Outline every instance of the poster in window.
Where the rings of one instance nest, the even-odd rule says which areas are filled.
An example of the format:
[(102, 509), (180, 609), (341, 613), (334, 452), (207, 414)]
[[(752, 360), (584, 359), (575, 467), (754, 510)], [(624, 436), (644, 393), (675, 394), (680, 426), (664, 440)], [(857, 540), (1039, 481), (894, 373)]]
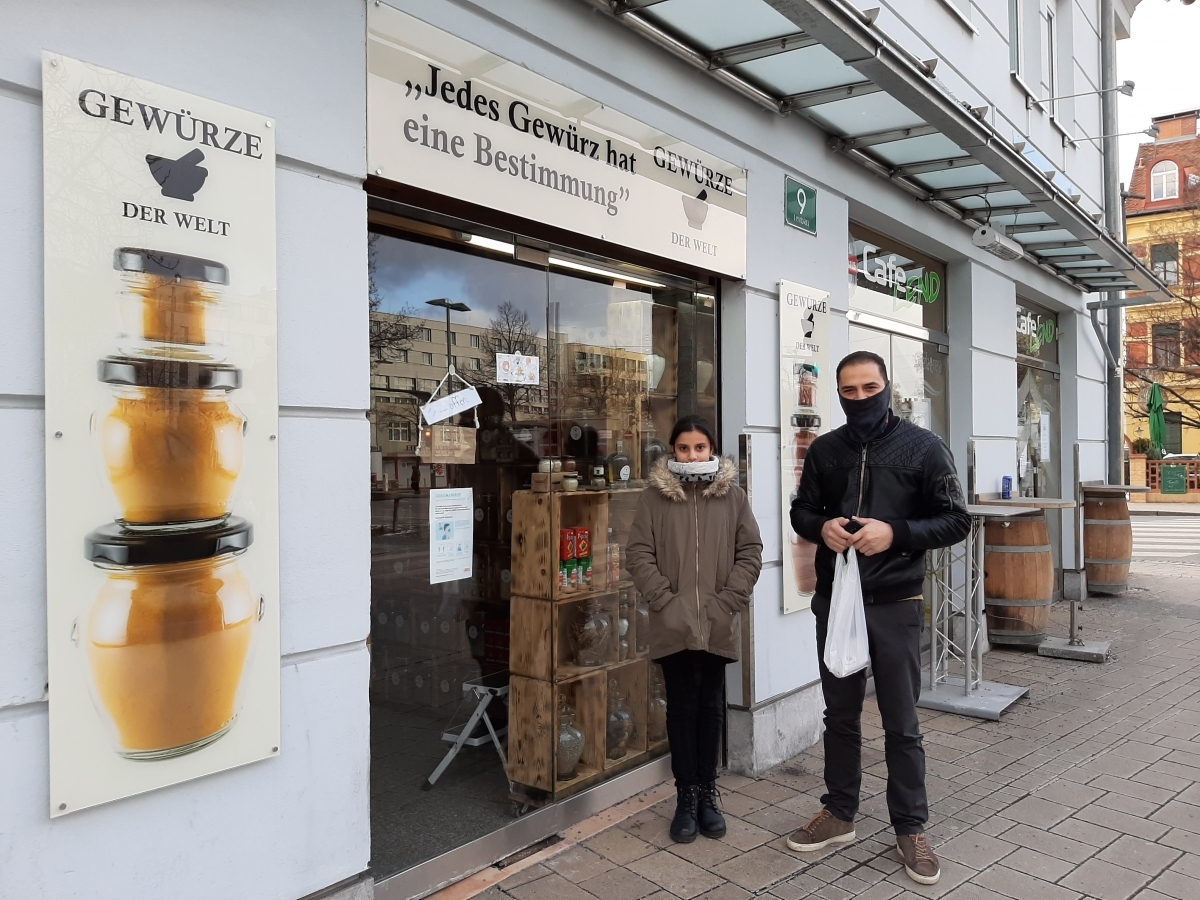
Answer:
[(816, 546), (795, 534), (790, 523), (790, 507), (799, 485), (808, 448), (816, 437), (829, 428), (832, 374), (829, 363), (829, 296), (827, 292), (782, 280), (779, 284), (780, 302), (779, 390), (780, 401), (783, 528), (783, 609), (785, 613), (809, 607), (816, 584), (815, 557)]
[(430, 585), (471, 578), (473, 562), (473, 497), (471, 488), (431, 489), (429, 496), (430, 569), (429, 574)]
[(47, 52), (43, 56), (46, 473), (50, 814), (57, 816), (275, 756), (280, 748), (274, 122), (270, 118)]

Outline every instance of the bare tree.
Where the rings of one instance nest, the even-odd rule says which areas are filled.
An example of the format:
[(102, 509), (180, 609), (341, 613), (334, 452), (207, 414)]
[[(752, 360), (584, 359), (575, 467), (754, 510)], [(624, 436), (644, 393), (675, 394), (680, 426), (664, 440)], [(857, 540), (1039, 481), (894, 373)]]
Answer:
[(376, 371), (378, 364), (399, 359), (411, 346), (420, 326), (415, 324), (413, 310), (407, 307), (398, 312), (384, 312), (380, 310), (383, 298), (377, 282), (377, 244), (382, 235), (372, 233), (368, 237), (368, 281), (370, 333), (369, 338), (372, 372)]
[(518, 409), (527, 409), (543, 395), (541, 385), (500, 383), (498, 379), (497, 354), (540, 356), (540, 342), (528, 314), (509, 301), (504, 301), (497, 309), (495, 316), (489, 320), (488, 329), (481, 337), (481, 348), (484, 352), (483, 364), (484, 376), (502, 396), (506, 412), (512, 421), (516, 422)]

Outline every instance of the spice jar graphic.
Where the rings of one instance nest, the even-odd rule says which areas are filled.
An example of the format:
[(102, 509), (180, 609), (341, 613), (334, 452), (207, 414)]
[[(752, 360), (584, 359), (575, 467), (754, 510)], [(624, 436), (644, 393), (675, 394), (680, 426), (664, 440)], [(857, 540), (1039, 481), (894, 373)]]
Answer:
[(86, 652), (93, 700), (112, 737), (116, 752), (131, 760), (156, 761), (196, 751), (223, 737), (235, 723), (251, 658), (254, 634), (266, 610), (265, 599), (255, 593), (239, 562), (254, 541), (252, 523), (232, 514), (236, 484), (242, 471), (246, 420), (229, 398), (242, 387), (242, 370), (225, 362), (221, 338), (222, 288), (229, 283), (229, 270), (219, 262), (160, 251), (125, 247), (113, 253), (126, 288), (118, 304), (117, 353), (97, 363), (97, 378), (111, 389), (111, 401), (91, 417), (104, 473), (116, 499), (113, 521), (90, 532), (85, 539), (85, 555), (105, 576), (87, 614), (74, 622), (71, 639)]
[(217, 528), (166, 534), (134, 532), (114, 524), (99, 527), (85, 538), (85, 556), (105, 574), (105, 579), (81, 630), (78, 622), (72, 638), (86, 650), (91, 676), (92, 696), (108, 727), (118, 754), (137, 761), (167, 759), (197, 750), (220, 738), (235, 722), (256, 627), (264, 612), (264, 600), (254, 594), (237, 560), (251, 546), (253, 535), (251, 524), (234, 516)]
[[(797, 392), (797, 404), (790, 419), (792, 437), (790, 455), (793, 478), (792, 500), (798, 492), (808, 448), (820, 433), (821, 419), (817, 409), (819, 370), (816, 365), (809, 363), (796, 363), (793, 368), (794, 382)], [(812, 593), (816, 587), (815, 556), (816, 546), (792, 532), (790, 537), (793, 571), (798, 590), (802, 593)]]
[(122, 246), (114, 252), (114, 268), (121, 272), (125, 289), (118, 304), (118, 347), (123, 355), (164, 358), (219, 361), (225, 359), (223, 290), (229, 283), (229, 269), (221, 262), (157, 250)]

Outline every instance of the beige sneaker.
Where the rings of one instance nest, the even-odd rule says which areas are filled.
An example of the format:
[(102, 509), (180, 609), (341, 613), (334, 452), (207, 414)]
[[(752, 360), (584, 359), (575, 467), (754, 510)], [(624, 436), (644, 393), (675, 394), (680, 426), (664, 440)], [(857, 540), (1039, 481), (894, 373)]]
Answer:
[(936, 884), (940, 878), (940, 864), (929, 845), (924, 833), (913, 835), (897, 835), (897, 848), (908, 876), (919, 884), (928, 885)]
[(794, 851), (809, 852), (820, 850), (832, 844), (853, 842), (856, 837), (853, 823), (840, 820), (826, 809), (822, 809), (804, 826), (792, 833), (787, 840), (787, 846)]

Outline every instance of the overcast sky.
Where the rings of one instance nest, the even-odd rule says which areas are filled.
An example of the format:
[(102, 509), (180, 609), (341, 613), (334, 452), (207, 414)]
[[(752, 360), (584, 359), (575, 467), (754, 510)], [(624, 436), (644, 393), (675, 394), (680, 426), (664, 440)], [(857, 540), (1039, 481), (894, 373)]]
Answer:
[[(1152, 117), (1200, 107), (1200, 2), (1185, 7), (1179, 0), (1141, 0), (1132, 18), (1130, 38), (1117, 42), (1118, 58), (1117, 81), (1132, 80), (1137, 84), (1132, 98), (1118, 95), (1119, 133), (1149, 128)], [(1133, 136), (1120, 139), (1120, 180), (1128, 186), (1139, 143), (1151, 140), (1148, 136)]]

